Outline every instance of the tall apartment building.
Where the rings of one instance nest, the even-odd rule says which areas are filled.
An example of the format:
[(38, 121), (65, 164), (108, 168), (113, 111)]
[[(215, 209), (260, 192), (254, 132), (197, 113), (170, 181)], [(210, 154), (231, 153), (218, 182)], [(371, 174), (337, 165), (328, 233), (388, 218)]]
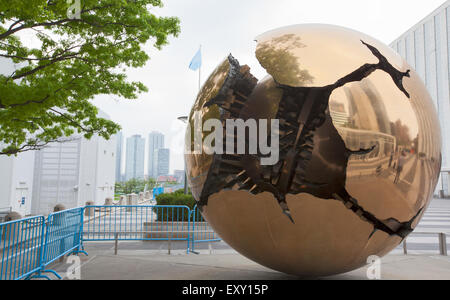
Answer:
[(121, 169), (122, 163), (122, 156), (123, 140), (123, 136), (122, 132), (118, 132), (116, 136), (116, 161), (115, 180), (117, 182), (121, 182), (122, 180), (122, 172), (121, 174), (122, 167)]
[(156, 178), (158, 175), (158, 167), (156, 162), (155, 164), (155, 150), (157, 150), (161, 148), (164, 148), (164, 140), (165, 138), (163, 134), (158, 132), (152, 132), (149, 134), (149, 138), (148, 161), (148, 176), (152, 178)]
[(161, 149), (156, 149), (154, 152), (154, 163), (157, 167), (156, 174), (156, 178), (160, 176), (165, 176), (169, 174), (170, 160), (170, 150), (165, 148), (159, 148)]
[(134, 135), (134, 136), (127, 138), (126, 155), (126, 167), (125, 176), (126, 180), (135, 179), (144, 179), (144, 169), (145, 147), (145, 139), (138, 135)]
[(438, 185), (438, 190), (443, 190), (445, 195), (449, 195), (450, 178), (449, 174), (450, 170), (450, 83), (450, 70), (449, 66), (450, 58), (450, 0), (449, 0), (394, 41), (390, 46), (400, 54), (418, 73), (424, 82), (432, 98), (439, 117), (442, 133), (442, 164), (443, 170), (440, 181)]

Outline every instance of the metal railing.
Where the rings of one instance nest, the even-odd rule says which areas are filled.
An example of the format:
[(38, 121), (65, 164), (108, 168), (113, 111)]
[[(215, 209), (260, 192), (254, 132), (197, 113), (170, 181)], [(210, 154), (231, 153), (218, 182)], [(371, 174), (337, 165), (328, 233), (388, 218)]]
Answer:
[(88, 206), (84, 207), (84, 222), (83, 241), (166, 241), (170, 239), (172, 241), (186, 241), (187, 245), (187, 250), (189, 253), (189, 245), (191, 230), (191, 221), (190, 216), (191, 210), (186, 206), (171, 206), (143, 205), (141, 206)]
[(83, 231), (83, 208), (76, 208), (50, 214), (47, 219), (44, 243), (44, 251), (42, 257), (42, 272), (49, 272), (61, 279), (60, 275), (50, 269), (44, 269), (50, 264), (68, 254), (75, 253), (83, 253), (87, 255), (87, 253), (82, 250), (82, 240), (81, 236)]
[(201, 213), (199, 209), (196, 204), (191, 212), (192, 226), (191, 250), (195, 254), (195, 244), (197, 243), (214, 242), (221, 241), (220, 237), (215, 232), (210, 226), (208, 222), (204, 218)]
[(41, 270), (42, 266), (41, 262), (42, 258), (43, 242), (45, 226), (45, 220), (43, 216), (32, 217), (0, 224), (0, 257), (1, 261), (0, 276), (0, 280), (4, 280), (23, 279)]
[(57, 277), (61, 279), (60, 275), (51, 269), (46, 269), (51, 263), (63, 257), (68, 254), (81, 252), (87, 254), (82, 249), (82, 242), (81, 237), (83, 221), (83, 208), (77, 208), (50, 214), (46, 219), (42, 216), (27, 218), (0, 224), (0, 232), (1, 236), (0, 249), (1, 257), (0, 280), (14, 280), (36, 278), (40, 278), (51, 279), (43, 273), (52, 273)]
[[(439, 241), (439, 249), (440, 255), (447, 256), (448, 256), (446, 236), (447, 236), (447, 233), (439, 232), (414, 232), (408, 237), (411, 237), (411, 235), (430, 235), (437, 236)], [(403, 252), (406, 256), (408, 253), (407, 244), (407, 239), (405, 239), (402, 244), (403, 250)]]
[(47, 217), (39, 216), (0, 224), (0, 248), (1, 260), (0, 279), (15, 280), (19, 279), (42, 278), (51, 279), (43, 273), (52, 273), (61, 280), (61, 275), (48, 268), (51, 264), (67, 255), (82, 253), (87, 254), (84, 250), (83, 242), (96, 241), (115, 241), (115, 254), (117, 254), (118, 241), (168, 241), (168, 251), (170, 255), (172, 242), (179, 241), (185, 241), (187, 246), (187, 253), (194, 251), (196, 243), (220, 241), (219, 237), (213, 232), (196, 207), (192, 211), (188, 206), (165, 205), (155, 205), (125, 206), (116, 205), (112, 206), (86, 206), (53, 213)]

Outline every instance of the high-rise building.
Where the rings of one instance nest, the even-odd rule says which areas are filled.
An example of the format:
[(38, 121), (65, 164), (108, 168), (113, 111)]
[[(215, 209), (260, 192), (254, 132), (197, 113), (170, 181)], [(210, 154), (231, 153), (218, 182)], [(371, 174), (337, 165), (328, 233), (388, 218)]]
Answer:
[(138, 135), (134, 135), (134, 136), (127, 138), (126, 155), (126, 165), (125, 178), (126, 180), (135, 179), (144, 179), (144, 169), (145, 147), (145, 139)]
[(159, 176), (165, 176), (169, 174), (170, 158), (170, 149), (161, 148), (160, 149), (156, 149), (154, 152), (154, 164), (157, 166), (156, 175), (155, 179)]
[[(450, 150), (450, 101), (449, 97), (450, 93), (450, 71), (449, 67), (450, 57), (450, 0), (449, 0), (393, 42), (390, 46), (400, 54), (418, 73), (424, 82), (432, 98), (439, 117), (442, 133), (442, 162), (443, 172), (438, 186), (438, 190), (442, 190), (445, 195), (449, 195)], [(426, 123), (425, 118), (422, 122)]]
[(116, 136), (116, 142), (117, 140), (116, 149), (116, 167), (115, 178), (116, 182), (121, 182), (122, 180), (121, 165), (122, 167), (122, 156), (123, 140), (123, 136), (122, 132), (119, 132)]
[(157, 164), (154, 163), (155, 159), (154, 157), (155, 155), (155, 150), (157, 150), (161, 148), (164, 148), (164, 136), (162, 133), (156, 132), (151, 132), (149, 135), (149, 139), (148, 160), (148, 176), (152, 178), (156, 178), (158, 175), (158, 169)]

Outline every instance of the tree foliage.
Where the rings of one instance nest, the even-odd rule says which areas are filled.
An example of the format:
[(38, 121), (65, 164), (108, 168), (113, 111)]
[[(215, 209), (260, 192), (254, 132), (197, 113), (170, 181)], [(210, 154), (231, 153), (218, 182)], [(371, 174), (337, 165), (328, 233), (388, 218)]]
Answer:
[[(34, 0), (21, 1), (0, 0), (0, 64), (4, 65), (7, 60), (12, 61), (17, 68), (5, 73), (5, 68), (0, 68), (0, 146), (0, 154), (10, 155), (29, 150), (38, 149), (47, 144), (76, 133), (81, 134), (88, 138), (96, 134), (108, 139), (120, 129), (119, 125), (98, 116), (98, 110), (90, 101), (95, 96), (101, 94), (109, 94), (133, 100), (140, 93), (148, 90), (141, 82), (129, 82), (124, 72), (125, 68), (143, 67), (150, 58), (142, 47), (150, 41), (157, 50), (167, 43), (170, 36), (177, 36), (179, 32), (179, 20), (174, 17), (161, 17), (151, 13), (152, 8), (162, 6), (161, 0)], [(77, 1), (80, 5), (79, 15), (72, 9)]]

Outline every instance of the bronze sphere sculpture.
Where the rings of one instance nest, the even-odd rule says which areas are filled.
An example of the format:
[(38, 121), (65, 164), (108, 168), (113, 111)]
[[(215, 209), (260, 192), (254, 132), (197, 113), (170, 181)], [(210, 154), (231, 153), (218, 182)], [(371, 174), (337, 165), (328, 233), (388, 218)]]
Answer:
[[(441, 164), (441, 139), (437, 116), (428, 92), (416, 72), (393, 50), (367, 35), (341, 27), (326, 25), (307, 24), (286, 27), (267, 32), (257, 38), (256, 57), (268, 74), (259, 81), (230, 54), (210, 76), (199, 93), (190, 115), (186, 141), (187, 150), (192, 150), (185, 155), (188, 179), (192, 192), (205, 218), (224, 241), (245, 256), (272, 269), (301, 276), (319, 276), (343, 273), (364, 266), (370, 255), (385, 256), (413, 231), (427, 207), (437, 183)], [(244, 126), (245, 139), (239, 140), (239, 125)], [(273, 155), (262, 145), (271, 146), (278, 152)], [(267, 163), (272, 155), (277, 161)], [(228, 131), (229, 124), (237, 126)], [(213, 131), (217, 139), (210, 139)], [(230, 142), (237, 142), (228, 148)]]

